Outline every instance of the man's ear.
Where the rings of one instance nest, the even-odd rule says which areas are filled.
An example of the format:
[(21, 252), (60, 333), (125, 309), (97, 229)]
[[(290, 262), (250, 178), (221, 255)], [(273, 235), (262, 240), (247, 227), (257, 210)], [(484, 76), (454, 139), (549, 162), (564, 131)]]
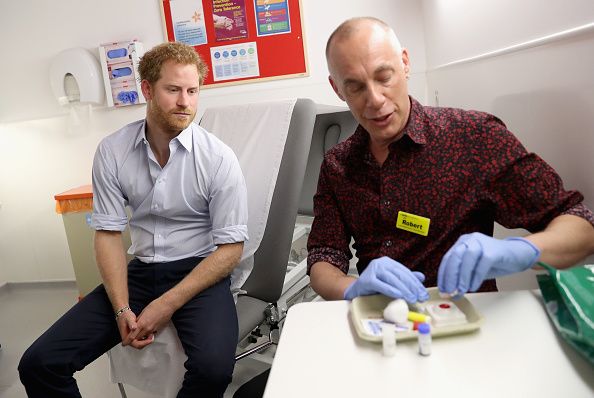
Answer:
[(149, 82), (146, 79), (141, 81), (141, 89), (145, 99), (148, 100), (152, 99), (152, 88)]
[(410, 61), (408, 56), (408, 52), (406, 48), (404, 48), (403, 47), (401, 56), (404, 73), (406, 78), (408, 79), (410, 75)]
[(345, 99), (339, 91), (337, 86), (331, 76), (328, 76), (328, 79), (334, 91), (339, 98), (343, 101), (345, 101)]

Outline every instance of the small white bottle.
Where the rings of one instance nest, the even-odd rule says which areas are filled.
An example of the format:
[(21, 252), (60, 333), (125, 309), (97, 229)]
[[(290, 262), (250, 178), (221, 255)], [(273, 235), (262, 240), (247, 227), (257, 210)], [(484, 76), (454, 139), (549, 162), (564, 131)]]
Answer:
[(418, 326), (418, 340), (419, 354), (425, 356), (429, 356), (431, 353), (431, 345), (432, 341), (431, 334), (431, 328), (429, 323), (420, 323)]
[(388, 323), (384, 323), (382, 326), (382, 335), (383, 355), (389, 357), (394, 356), (396, 352), (396, 325)]

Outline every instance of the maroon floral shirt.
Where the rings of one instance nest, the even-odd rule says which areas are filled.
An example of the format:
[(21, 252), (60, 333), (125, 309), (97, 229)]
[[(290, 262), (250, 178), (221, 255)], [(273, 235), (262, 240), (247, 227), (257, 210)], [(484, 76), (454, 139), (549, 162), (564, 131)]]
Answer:
[[(499, 119), (486, 113), (449, 108), (424, 107), (411, 97), (411, 113), (402, 138), (391, 144), (388, 159), (380, 166), (369, 151), (369, 135), (360, 125), (351, 138), (327, 151), (321, 168), (317, 192), (314, 198), (314, 219), (308, 242), (308, 273), (313, 263), (327, 261), (347, 273), (351, 255), (349, 244), (352, 236), (358, 260), (357, 267), (360, 274), (372, 259), (388, 256), (415, 270), (426, 274), (426, 286), (436, 286), (438, 267), (443, 256), (460, 235), (477, 231), (492, 236), (495, 221), (508, 228), (524, 228), (532, 232), (543, 230), (552, 219), (562, 214), (574, 214), (586, 219), (594, 225), (594, 214), (582, 204), (583, 197), (578, 191), (566, 191), (558, 174), (537, 155), (528, 152)], [(395, 228), (399, 210), (431, 219), (428, 235), (424, 236)], [(494, 290), (494, 281), (486, 281), (482, 290)]]

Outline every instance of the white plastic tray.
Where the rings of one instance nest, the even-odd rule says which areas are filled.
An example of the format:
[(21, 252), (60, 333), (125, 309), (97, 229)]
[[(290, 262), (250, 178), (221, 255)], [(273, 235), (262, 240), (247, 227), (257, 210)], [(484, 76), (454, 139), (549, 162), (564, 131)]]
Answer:
[[(371, 296), (359, 296), (352, 300), (351, 305), (351, 320), (358, 336), (362, 339), (374, 342), (381, 342), (382, 338), (381, 333), (375, 333), (365, 326), (366, 322), (369, 324), (368, 320), (372, 320), (383, 321), (383, 309), (394, 299), (381, 295), (373, 295)], [(435, 301), (449, 301), (456, 306), (466, 315), (467, 323), (457, 325), (441, 326), (437, 326), (431, 325), (432, 328), (431, 333), (433, 337), (452, 335), (466, 333), (474, 331), (480, 328), (483, 318), (476, 310), (470, 301), (463, 297), (457, 300), (450, 300), (440, 297), (439, 292), (437, 288), (429, 288), (428, 290), (430, 297), (429, 301), (423, 304), (425, 305)], [(405, 340), (412, 339), (417, 337), (417, 331), (409, 330), (396, 332), (396, 340)]]

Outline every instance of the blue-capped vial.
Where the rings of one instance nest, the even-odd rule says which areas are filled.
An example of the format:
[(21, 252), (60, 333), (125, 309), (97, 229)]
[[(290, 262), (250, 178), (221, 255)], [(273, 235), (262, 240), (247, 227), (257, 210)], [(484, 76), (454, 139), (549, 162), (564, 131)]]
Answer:
[(425, 356), (429, 356), (431, 353), (431, 345), (432, 341), (431, 334), (431, 327), (429, 323), (420, 323), (418, 326), (418, 340), (419, 354)]

